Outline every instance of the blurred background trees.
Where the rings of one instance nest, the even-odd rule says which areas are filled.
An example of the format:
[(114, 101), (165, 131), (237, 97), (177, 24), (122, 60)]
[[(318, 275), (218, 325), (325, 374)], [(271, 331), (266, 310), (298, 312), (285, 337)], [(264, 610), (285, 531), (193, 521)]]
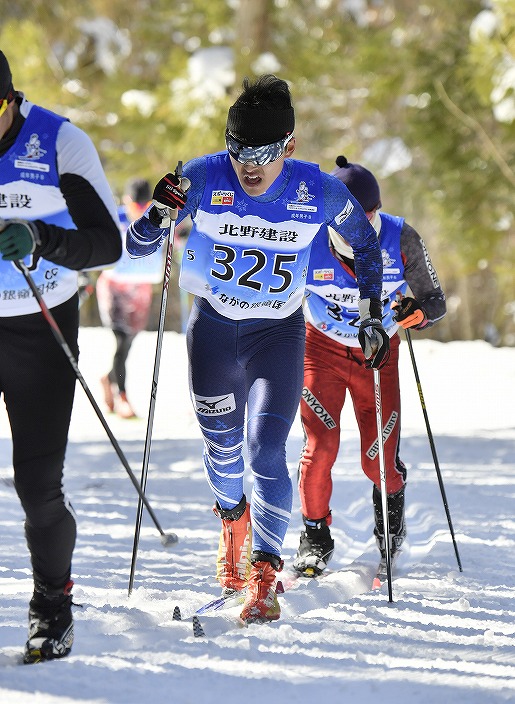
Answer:
[[(119, 196), (128, 176), (146, 176), (152, 183), (182, 160), (222, 149), (227, 110), (241, 87), (242, 78), (272, 71), (290, 82), (296, 109), (297, 157), (319, 163), (328, 172), (339, 154), (370, 167), (381, 182), (383, 210), (406, 218), (425, 238), (448, 298), (448, 316), (426, 335), (442, 340), (487, 339), (494, 344), (515, 345), (515, 226), (513, 210), (515, 178), (515, 0), (451, 2), (438, 0), (417, 3), (407, 0), (134, 0), (129, 6), (120, 0), (55, 1), (50, 5), (39, 0), (1, 1), (0, 47), (10, 59), (16, 89), (24, 91), (29, 99), (66, 115), (90, 134), (99, 150), (114, 193)], [(169, 327), (181, 329), (176, 306)]]

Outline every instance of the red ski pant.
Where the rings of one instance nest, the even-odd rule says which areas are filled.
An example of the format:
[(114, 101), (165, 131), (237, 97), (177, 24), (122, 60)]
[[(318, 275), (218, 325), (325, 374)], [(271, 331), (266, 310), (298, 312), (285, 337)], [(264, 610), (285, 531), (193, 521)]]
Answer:
[[(340, 443), (340, 417), (348, 390), (352, 398), (361, 440), (361, 465), (366, 475), (380, 488), (380, 477), (377, 436), (377, 419), (375, 403), (373, 370), (364, 367), (364, 356), (360, 348), (345, 346), (321, 333), (308, 323), (307, 328), (304, 375), (304, 385), (300, 409), (301, 418), (306, 438), (299, 466), (299, 489), (303, 516), (316, 520), (330, 515), (330, 502), (332, 491), (331, 471), (338, 455)], [(384, 450), (387, 493), (392, 494), (401, 489), (405, 482), (406, 469), (398, 455), (400, 432), (400, 395), (398, 371), (398, 361), (400, 338), (396, 333), (390, 340), (390, 359), (380, 372)]]

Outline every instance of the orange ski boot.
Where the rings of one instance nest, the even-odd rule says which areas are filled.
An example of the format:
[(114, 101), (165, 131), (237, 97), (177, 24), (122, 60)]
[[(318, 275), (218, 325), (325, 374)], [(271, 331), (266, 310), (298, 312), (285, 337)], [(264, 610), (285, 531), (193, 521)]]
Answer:
[(264, 623), (279, 619), (280, 615), (280, 607), (276, 592), (276, 572), (282, 571), (283, 561), (277, 556), (270, 553), (255, 551), (251, 557), (252, 566), (248, 582), (247, 592), (240, 618), (247, 623)]
[(222, 520), (222, 526), (218, 550), (216, 575), (222, 587), (222, 595), (227, 596), (233, 593), (242, 591), (246, 588), (251, 566), (250, 559), (252, 536), (250, 513), (250, 507), (244, 495), (238, 505), (232, 509), (223, 509), (217, 502), (213, 510), (216, 515)]

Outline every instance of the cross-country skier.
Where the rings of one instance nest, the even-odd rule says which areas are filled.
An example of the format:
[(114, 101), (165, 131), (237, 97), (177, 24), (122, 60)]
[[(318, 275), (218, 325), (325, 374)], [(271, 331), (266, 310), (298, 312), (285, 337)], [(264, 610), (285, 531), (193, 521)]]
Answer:
[[(305, 576), (316, 576), (324, 570), (333, 553), (334, 543), (330, 533), (332, 484), (331, 473), (340, 445), (340, 416), (348, 392), (352, 398), (361, 440), (361, 464), (366, 475), (373, 483), (374, 532), (383, 559), (385, 555), (375, 408), (374, 382), (359, 344), (359, 295), (355, 255), (350, 247), (329, 226), (312, 246), (304, 308), (307, 323), (304, 381), (301, 405), (301, 418), (306, 437), (299, 468), (299, 487), (304, 526), (293, 568)], [(390, 534), (392, 539), (391, 557), (399, 550), (406, 533), (404, 511), (406, 468), (399, 456), (400, 428), (400, 396), (398, 366), (399, 337), (398, 327), (426, 330), (444, 316), (446, 311), (445, 297), (424, 242), (419, 235), (403, 218), (380, 212), (381, 202), (379, 183), (371, 172), (358, 164), (348, 163), (345, 157), (339, 156), (332, 174), (345, 184), (364, 209), (378, 236), (383, 260), (383, 325), (390, 338), (390, 357), (381, 370), (381, 391), (386, 482)], [(405, 296), (408, 285), (413, 296)]]
[[(318, 165), (291, 159), (295, 148), (294, 115), (288, 83), (272, 75), (263, 75), (252, 84), (245, 78), (242, 92), (229, 110), (225, 138), (227, 151), (193, 159), (185, 165), (184, 176), (192, 183), (186, 199), (184, 181), (169, 174), (158, 183), (153, 194), (155, 206), (129, 227), (127, 248), (134, 257), (154, 252), (168, 235), (169, 219), (162, 219), (158, 209), (179, 207), (178, 221), (191, 213), (194, 223), (182, 257), (180, 285), (196, 296), (188, 324), (187, 339), (191, 395), (205, 443), (204, 461), (207, 478), (216, 500), (215, 512), (223, 520), (217, 574), (224, 591), (248, 588), (241, 616), (246, 622), (276, 620), (280, 612), (275, 590), (276, 572), (282, 568), (281, 549), (292, 511), (292, 486), (286, 463), (286, 440), (297, 411), (302, 386), (305, 328), (302, 306), (311, 242), (328, 224), (353, 247), (360, 295), (360, 336), (371, 365), (380, 366), (387, 357), (389, 340), (380, 321), (382, 263), (376, 235), (361, 207), (341, 181), (320, 172)], [(245, 426), (249, 461), (254, 479), (250, 506), (244, 494), (244, 461), (242, 455)]]
[(29, 102), (13, 88), (11, 72), (6, 56), (0, 51), (0, 214), (4, 220), (0, 226), (0, 390), (3, 395), (11, 425), (15, 487), (25, 513), (25, 532), (33, 569), (34, 590), (29, 609), (29, 637), (25, 649), (25, 663), (63, 657), (70, 651), (73, 640), (73, 624), (71, 610), (71, 562), (76, 536), (76, 526), (73, 510), (62, 492), (63, 468), (76, 381), (75, 373), (62, 349), (57, 344), (50, 327), (17, 264), (18, 260), (23, 260), (74, 355), (78, 357), (78, 270), (112, 263), (120, 257), (122, 249), (115, 203), (93, 144), (87, 135), (64, 118)]
[[(96, 290), (99, 313), (104, 326), (112, 329), (116, 342), (116, 347), (110, 371), (100, 379), (107, 409), (126, 419), (135, 418), (136, 414), (127, 396), (127, 361), (134, 339), (147, 326), (151, 309), (153, 294), (153, 285), (162, 281), (163, 259), (160, 252), (152, 257), (136, 260), (130, 257), (124, 248), (122, 256), (114, 268), (105, 269), (97, 279)], [(131, 178), (125, 185), (121, 206), (118, 211), (124, 240), (128, 224), (143, 214), (152, 201), (150, 183), (144, 178)]]

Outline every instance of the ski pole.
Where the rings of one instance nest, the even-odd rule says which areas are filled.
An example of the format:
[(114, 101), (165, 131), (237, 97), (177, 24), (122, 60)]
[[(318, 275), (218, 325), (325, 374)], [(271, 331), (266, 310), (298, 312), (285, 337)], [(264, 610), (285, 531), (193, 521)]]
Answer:
[[(174, 243), (175, 219), (171, 219), (164, 270), (158, 329), (157, 336), (154, 366), (147, 423), (147, 427), (140, 483), (141, 491), (145, 493), (148, 474), (148, 469), (151, 447), (151, 442), (159, 373), (167, 305), (169, 285), (170, 283)], [(134, 582), (142, 516), (142, 500), (140, 496), (137, 509), (131, 565), (128, 590), (128, 595), (131, 595)], [(182, 161), (179, 161), (175, 171), (176, 176), (181, 177), (182, 173)]]
[(117, 454), (128, 474), (135, 488), (144, 504), (161, 536), (161, 541), (164, 546), (172, 545), (179, 540), (174, 533), (165, 533), (159, 523), (151, 506), (143, 493), (131, 468), (108, 424), (79, 369), (77, 362), (64, 337), (55, 319), (43, 299), (28, 269), (23, 260), (19, 260), (17, 264), (29, 286), (40, 307), (42, 313), (50, 327), (54, 336), (66, 355), (75, 373), (106, 432)]
[(382, 413), (382, 405), (380, 379), (380, 373), (378, 369), (374, 368), (374, 389), (376, 413), (378, 441), (378, 452), (380, 473), (381, 495), (385, 548), (388, 589), (388, 596), (389, 602), (393, 602), (392, 589), (391, 550), (390, 539), (389, 518), (388, 507), (386, 477), (384, 454), (383, 428)]
[(434, 441), (430, 426), (424, 398), (414, 354), (410, 331), (406, 327), (405, 332), (417, 387), (425, 422), (429, 442), (432, 454), (441, 494), (451, 536), (460, 573), (462, 570), (462, 566), (454, 531), (441, 472), (439, 464)]

